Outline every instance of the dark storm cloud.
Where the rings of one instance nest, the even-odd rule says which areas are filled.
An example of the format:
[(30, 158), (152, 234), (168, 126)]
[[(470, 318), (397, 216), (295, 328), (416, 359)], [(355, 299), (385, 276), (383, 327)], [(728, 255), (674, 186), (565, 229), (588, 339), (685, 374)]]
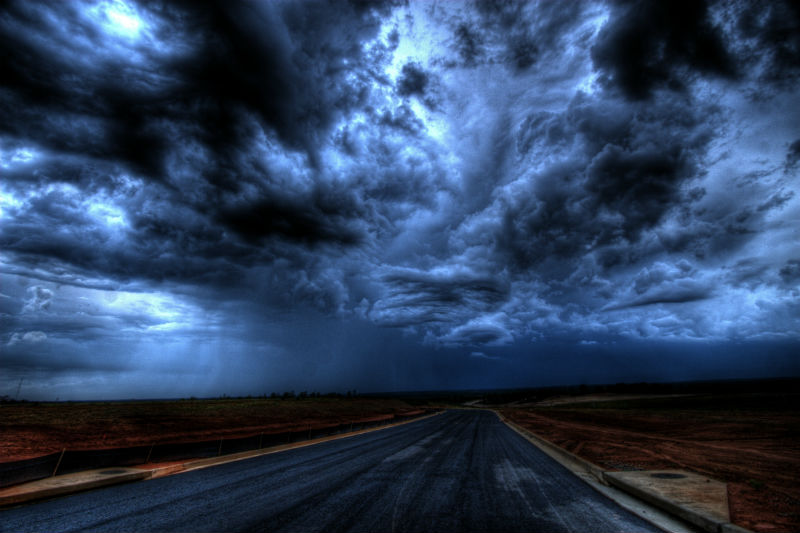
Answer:
[[(103, 48), (102, 35), (82, 19), (80, 9), (85, 6), (75, 3), (63, 3), (46, 6), (23, 2), (12, 3), (6, 6), (7, 13), (0, 27), (0, 48), (3, 58), (4, 86), (7, 90), (3, 102), (0, 132), (53, 151), (102, 159), (121, 159), (138, 171), (158, 173), (166, 142), (161, 131), (152, 129), (146, 114), (163, 102), (157, 76), (132, 64), (127, 70), (115, 65), (106, 58), (100, 58), (101, 65), (86, 65), (84, 56), (93, 47)], [(132, 77), (145, 83), (127, 83)]]
[(386, 110), (380, 117), (379, 121), (380, 125), (389, 127), (413, 135), (419, 134), (423, 129), (423, 124), (408, 106), (403, 105), (394, 111)]
[(414, 94), (423, 95), (429, 80), (426, 72), (417, 64), (412, 63), (408, 63), (403, 66), (401, 78), (398, 83), (398, 93), (404, 96), (409, 96)]
[(680, 98), (666, 99), (657, 104), (625, 105), (614, 99), (607, 100), (593, 99), (578, 95), (564, 114), (540, 113), (527, 116), (517, 134), (517, 146), (521, 153), (561, 150), (580, 141), (582, 147), (571, 159), (550, 167), (532, 181), (529, 193), (514, 198), (503, 214), (503, 224), (497, 238), (500, 250), (506, 251), (520, 268), (527, 268), (554, 257), (570, 258), (583, 255), (587, 250), (637, 242), (642, 233), (658, 224), (666, 213), (684, 202), (684, 184), (697, 175), (698, 163), (711, 136), (708, 120), (714, 109), (702, 113)]
[(509, 344), (513, 341), (513, 337), (503, 325), (488, 321), (475, 322), (473, 321), (462, 326), (458, 326), (448, 333), (442, 336), (441, 340), (445, 346), (474, 346), (478, 345), (495, 346), (500, 346)]
[[(115, 57), (115, 44), (88, 15), (91, 4), (39, 4), (22, 2), (9, 4), (0, 27), (5, 89), (0, 107), (0, 131), (6, 148), (33, 146), (39, 153), (35, 168), (9, 169), (9, 187), (23, 189), (26, 181), (71, 183), (85, 191), (105, 191), (126, 209), (130, 225), (127, 242), (110, 239), (104, 227), (86, 213), (86, 205), (74, 191), (52, 190), (31, 200), (3, 230), (2, 247), (29, 265), (67, 264), (80, 271), (127, 280), (141, 278), (201, 281), (209, 276), (224, 285), (240, 277), (240, 266), (286, 253), (279, 241), (308, 245), (350, 246), (363, 239), (358, 201), (345, 192), (318, 185), (286, 188), (296, 165), (271, 166), (252, 152), (254, 136), (274, 136), (283, 148), (302, 151), (312, 165), (318, 164), (319, 141), (335, 119), (366, 100), (369, 79), (351, 74), (363, 58), (362, 41), (377, 31), (379, 6), (226, 2), (202, 6), (192, 3), (156, 3), (139, 6), (140, 14), (155, 27), (150, 43), (135, 43)], [(120, 170), (135, 173), (134, 184), (113, 181)], [(282, 251), (261, 251), (266, 238)], [(67, 230), (54, 235), (48, 228), (59, 226)]]
[(483, 54), (483, 40), (480, 34), (476, 30), (468, 24), (463, 22), (455, 28), (455, 42), (457, 51), (461, 58), (467, 66), (473, 66)]
[(764, 64), (759, 77), (763, 81), (779, 84), (790, 84), (800, 76), (800, 5), (790, 0), (779, 0), (772, 2), (745, 2), (733, 5), (732, 9), (735, 13), (735, 28), (739, 31), (743, 45), (736, 54), (749, 64)]
[(491, 1), (487, 2), (476, 2), (476, 7), (480, 16), (480, 26), (493, 40), (499, 37), (504, 51), (498, 59), (518, 70), (523, 70), (533, 66), (541, 57), (550, 55), (564, 45), (564, 38), (572, 27), (579, 21), (585, 6), (581, 2), (559, 3), (542, 2), (538, 4), (519, 2)]
[(354, 2), (98, 2), (9, 2), (0, 9), (0, 155), (1, 343), (11, 352), (4, 366), (69, 375), (68, 368), (91, 371), (91, 356), (118, 342), (121, 352), (104, 372), (200, 376), (210, 368), (221, 384), (245, 380), (258, 394), (265, 379), (296, 389), (288, 375), (326, 384), (323, 373), (345, 384), (350, 374), (367, 383), (475, 383), (458, 373), (505, 367), (505, 381), (546, 350), (562, 341), (584, 354), (610, 346), (633, 350), (646, 341), (797, 339), (798, 335), (796, 217), (800, 143), (797, 139), (797, 8), (791, 3), (657, 2), (510, 2), (377, 4)]
[(600, 33), (592, 51), (593, 62), (605, 75), (604, 81), (608, 86), (617, 87), (629, 98), (646, 99), (657, 89), (684, 90), (697, 76), (707, 76), (738, 81), (753, 76), (760, 84), (753, 88), (753, 96), (762, 97), (772, 91), (767, 86), (775, 86), (787, 89), (800, 75), (800, 11), (795, 1), (764, 2), (677, 2), (621, 1), (614, 4), (610, 21)]
[(587, 4), (576, 2), (566, 3), (502, 2), (491, 1), (469, 3), (475, 10), (474, 14), (469, 10), (462, 10), (448, 21), (452, 35), (451, 45), (458, 54), (460, 62), (444, 61), (450, 65), (458, 64), (469, 67), (498, 63), (508, 65), (514, 71), (520, 73), (535, 66), (542, 60), (546, 61), (563, 51), (570, 31), (581, 22), (581, 16)]
[(629, 297), (623, 297), (623, 302), (608, 307), (608, 309), (623, 309), (627, 307), (637, 307), (660, 304), (678, 304), (709, 299), (713, 293), (712, 284), (707, 280), (702, 279), (696, 269), (686, 261), (682, 260), (673, 265), (657, 263), (650, 267), (643, 269), (633, 280), (633, 291)]
[[(224, 150), (237, 138), (243, 125), (240, 116), (242, 110), (253, 113), (259, 122), (273, 128), (288, 146), (305, 149), (314, 158), (319, 134), (325, 131), (339, 114), (365, 102), (369, 85), (363, 80), (346, 83), (345, 78), (350, 70), (349, 62), (356, 63), (362, 59), (361, 42), (375, 33), (379, 21), (376, 11), (368, 5), (353, 4), (261, 4), (226, 2), (210, 10), (203, 6), (192, 7), (188, 17), (199, 22), (207, 36), (201, 50), (185, 64), (177, 65), (184, 91), (201, 105), (201, 123), (210, 146)], [(273, 27), (274, 31), (263, 32), (264, 26)], [(200, 87), (204, 93), (192, 95)]]
[[(74, 155), (81, 157), (72, 165), (53, 162), (46, 172), (49, 180), (79, 181), (102, 161), (119, 162), (146, 179), (166, 182), (180, 200), (196, 209), (200, 200), (204, 209), (227, 192), (237, 193), (247, 184), (263, 180), (264, 168), (247, 168), (247, 157), (237, 157), (261, 128), (276, 135), (286, 147), (304, 150), (312, 162), (317, 162), (318, 139), (338, 116), (365, 101), (368, 84), (363, 80), (344, 81), (351, 69), (361, 58), (361, 41), (377, 29), (376, 9), (347, 4), (336, 5), (260, 4), (228, 2), (216, 5), (172, 4), (143, 6), (163, 21), (155, 35), (169, 47), (171, 32), (188, 38), (190, 49), (160, 54), (153, 49), (133, 50), (144, 55), (140, 63), (101, 56), (87, 66), (84, 50), (64, 30), (82, 35), (88, 46), (109, 47), (100, 31), (86, 20), (80, 3), (44, 5), (20, 3), (10, 5), (1, 28), (5, 94), (0, 112), (0, 133), (54, 153), (60, 159)], [(202, 164), (193, 170), (203, 176), (192, 184), (170, 174), (169, 159), (187, 153), (193, 144)], [(299, 225), (306, 225), (311, 233), (325, 222), (314, 220), (314, 216), (324, 216), (325, 206), (299, 216)], [(284, 219), (302, 199), (274, 207)], [(283, 231), (282, 236), (290, 240), (297, 235)], [(300, 232), (301, 241), (309, 238), (308, 232)], [(257, 201), (249, 210), (259, 211)], [(265, 24), (273, 30), (261, 31)]]
[(302, 202), (284, 199), (274, 194), (266, 200), (243, 206), (234, 206), (220, 213), (219, 219), (224, 225), (250, 241), (258, 242), (262, 239), (275, 236), (301, 243), (314, 244), (321, 242), (349, 245), (358, 243), (362, 238), (356, 229), (348, 226), (348, 222), (356, 219), (359, 214), (354, 205), (349, 207), (340, 197), (333, 197), (318, 193), (313, 195), (311, 205), (305, 197)]
[[(207, 228), (205, 232), (195, 226), (204, 224), (195, 213), (181, 208), (174, 208), (154, 216), (145, 212), (134, 215), (134, 228), (139, 231), (131, 236), (130, 240), (115, 237), (116, 230), (111, 230), (99, 219), (91, 215), (84, 199), (78, 191), (67, 189), (53, 189), (30, 199), (25, 208), (14, 211), (14, 218), (4, 224), (0, 242), (5, 250), (14, 252), (19, 266), (26, 266), (32, 271), (38, 268), (53, 272), (63, 271), (63, 265), (71, 265), (70, 269), (75, 277), (109, 276), (120, 281), (127, 281), (141, 277), (156, 279), (192, 279), (208, 274), (210, 265), (214, 266), (215, 275), (222, 276), (227, 269), (224, 261), (219, 261), (219, 253), (236, 257), (237, 251), (220, 243), (216, 246), (212, 239), (221, 235), (219, 230)], [(43, 276), (47, 279), (68, 279)], [(62, 228), (54, 233), (53, 228)]]
[[(169, 44), (170, 33), (183, 34), (194, 47), (186, 53), (160, 55), (154, 50), (141, 50), (146, 56), (142, 64), (115, 65), (110, 58), (101, 58), (101, 65), (85, 66), (72, 36), (56, 30), (54, 23), (83, 36), (90, 46), (105, 47), (101, 33), (81, 18), (82, 3), (43, 5), (21, 2), (12, 4), (2, 28), (4, 84), (14, 94), (4, 107), (3, 132), (40, 143), (53, 150), (124, 161), (134, 169), (157, 178), (163, 171), (164, 156), (175, 140), (166, 123), (192, 134), (224, 161), (226, 151), (238, 149), (255, 123), (275, 131), (287, 146), (304, 149), (315, 158), (317, 138), (339, 114), (364, 101), (367, 89), (365, 82), (345, 83), (349, 62), (356, 63), (361, 59), (361, 40), (375, 32), (378, 21), (375, 9), (349, 4), (254, 4), (240, 1), (213, 4), (145, 5), (165, 21), (155, 36)], [(52, 126), (69, 131), (72, 135), (58, 135)], [(219, 169), (209, 172), (211, 180)]]
[(796, 169), (800, 160), (800, 139), (796, 139), (789, 147), (786, 157), (785, 166), (787, 171), (791, 169)]
[(797, 289), (800, 285), (800, 259), (793, 259), (787, 261), (785, 265), (779, 271), (780, 276), (784, 283)]
[(614, 6), (610, 22), (603, 28), (592, 51), (592, 57), (595, 63), (607, 76), (607, 83), (618, 86), (626, 96), (635, 99), (647, 98), (656, 88), (685, 89), (687, 77), (691, 78), (693, 72), (708, 75), (731, 77), (736, 73), (735, 64), (726, 48), (722, 32), (713, 22), (708, 3), (701, 1), (655, 2), (646, 1), (623, 1)]
[(384, 275), (381, 280), (385, 285), (387, 292), (377, 303), (371, 312), (372, 317), (379, 325), (400, 327), (439, 323), (446, 324), (474, 314), (495, 309), (509, 298), (509, 288), (506, 282), (495, 277), (481, 276), (468, 272), (447, 272), (432, 273), (409, 270), (400, 270)]

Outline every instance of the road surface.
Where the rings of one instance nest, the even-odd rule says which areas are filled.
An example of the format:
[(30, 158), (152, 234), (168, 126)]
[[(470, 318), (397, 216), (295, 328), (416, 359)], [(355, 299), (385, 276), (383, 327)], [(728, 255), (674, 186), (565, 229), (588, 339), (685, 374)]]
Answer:
[(427, 419), (366, 434), (147, 481), (115, 486), (0, 512), (0, 531), (18, 532), (29, 531), (253, 531), (290, 532), (323, 531), (407, 532), (660, 531), (591, 489), (504, 424), (490, 411), (450, 411)]

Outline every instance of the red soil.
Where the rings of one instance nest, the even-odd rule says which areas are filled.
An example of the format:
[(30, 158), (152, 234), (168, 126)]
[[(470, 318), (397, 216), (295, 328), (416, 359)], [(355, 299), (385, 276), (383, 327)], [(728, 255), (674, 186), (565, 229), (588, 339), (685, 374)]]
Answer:
[(260, 433), (275, 433), (325, 427), (342, 423), (387, 419), (397, 414), (413, 414), (421, 411), (401, 401), (387, 400), (313, 398), (302, 400), (232, 399), (220, 400), (186, 400), (167, 402), (49, 403), (36, 404), (32, 403), (0, 404), (0, 463), (40, 456), (66, 449), (73, 450), (94, 449), (243, 437)]

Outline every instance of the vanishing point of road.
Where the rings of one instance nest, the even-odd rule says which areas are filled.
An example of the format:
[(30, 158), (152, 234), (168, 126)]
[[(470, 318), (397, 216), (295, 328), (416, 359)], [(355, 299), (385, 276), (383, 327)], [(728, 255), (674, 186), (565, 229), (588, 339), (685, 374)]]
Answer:
[(404, 425), (148, 481), (115, 486), (0, 512), (0, 531), (18, 532), (31, 531), (218, 531), (323, 532), (353, 531), (376, 532), (547, 532), (660, 531), (598, 493), (501, 422), (493, 412), (457, 410)]

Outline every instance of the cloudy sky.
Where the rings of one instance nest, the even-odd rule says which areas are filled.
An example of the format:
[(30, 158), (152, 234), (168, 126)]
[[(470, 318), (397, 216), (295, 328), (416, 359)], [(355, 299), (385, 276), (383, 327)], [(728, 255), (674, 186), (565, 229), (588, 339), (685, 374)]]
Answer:
[(54, 399), (243, 395), (288, 390), (409, 390), (800, 375), (800, 10), (792, 2), (416, 2), (384, 5), (368, 2), (136, 2), (124, 0), (49, 2), (4, 2), (0, 15), (0, 395)]

